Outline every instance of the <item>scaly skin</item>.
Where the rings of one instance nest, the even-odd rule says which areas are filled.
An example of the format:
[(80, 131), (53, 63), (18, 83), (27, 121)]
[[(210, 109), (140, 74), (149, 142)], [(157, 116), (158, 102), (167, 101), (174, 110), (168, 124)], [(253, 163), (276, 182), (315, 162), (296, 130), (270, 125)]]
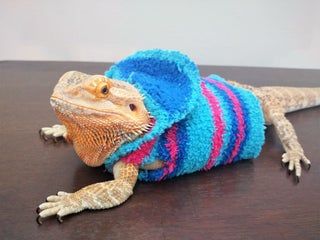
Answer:
[[(135, 87), (125, 82), (104, 77), (100, 75), (90, 75), (73, 71), (63, 74), (55, 88), (51, 98), (51, 103), (59, 119), (64, 125), (55, 125), (50, 128), (41, 128), (40, 133), (44, 139), (52, 138), (56, 139), (61, 137), (73, 144), (76, 151), (85, 164), (93, 167), (102, 165), (105, 159), (115, 151), (123, 142), (131, 141), (146, 133), (151, 126), (151, 118), (143, 103), (143, 97)], [(288, 163), (288, 169), (295, 172), (298, 182), (301, 175), (301, 160), (310, 168), (310, 161), (305, 157), (303, 149), (298, 140), (293, 126), (285, 117), (285, 113), (318, 105), (320, 104), (320, 88), (262, 87), (258, 88), (230, 81), (230, 83), (250, 90), (258, 97), (262, 105), (266, 124), (273, 124), (281, 141), (285, 151), (282, 158), (282, 163)], [(56, 215), (59, 221), (62, 222), (62, 217), (66, 215), (79, 212), (85, 209), (102, 209), (114, 207), (126, 201), (133, 193), (133, 189), (137, 180), (139, 166), (124, 163), (120, 161), (114, 165), (113, 171), (115, 180), (106, 182), (98, 183), (85, 187), (74, 193), (59, 192), (47, 198), (47, 202), (40, 204), (38, 208), (39, 215), (37, 220), (40, 225), (43, 219), (49, 216)], [(145, 169), (156, 169), (162, 167), (162, 161), (158, 160), (150, 166), (145, 166)]]
[(74, 193), (58, 192), (57, 195), (52, 195), (46, 198), (47, 202), (40, 204), (38, 208), (39, 215), (37, 219), (38, 224), (42, 224), (43, 218), (53, 215), (57, 215), (58, 222), (63, 222), (62, 217), (66, 215), (79, 212), (85, 209), (104, 209), (113, 207), (119, 205), (128, 199), (133, 194), (133, 190), (138, 176), (138, 167), (131, 164), (125, 164), (120, 161), (115, 164), (113, 171), (114, 172), (115, 180), (93, 184), (85, 187)]

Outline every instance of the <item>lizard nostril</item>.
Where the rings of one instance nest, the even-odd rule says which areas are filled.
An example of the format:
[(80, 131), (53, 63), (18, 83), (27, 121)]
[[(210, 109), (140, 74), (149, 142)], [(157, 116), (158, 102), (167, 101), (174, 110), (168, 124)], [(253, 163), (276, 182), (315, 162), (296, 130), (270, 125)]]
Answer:
[(129, 107), (131, 111), (135, 111), (137, 108), (135, 104), (129, 104)]

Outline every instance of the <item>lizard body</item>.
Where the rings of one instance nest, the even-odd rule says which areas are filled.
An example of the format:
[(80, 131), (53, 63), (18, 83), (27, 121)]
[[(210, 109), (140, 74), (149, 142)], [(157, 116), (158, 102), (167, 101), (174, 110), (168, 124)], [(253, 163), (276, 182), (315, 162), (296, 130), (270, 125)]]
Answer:
[[(306, 157), (292, 125), (285, 117), (285, 113), (320, 105), (320, 88), (262, 87), (255, 87), (238, 83), (234, 81), (226, 81), (215, 75), (201, 79), (195, 66), (186, 56), (173, 51), (151, 50), (138, 53), (113, 66), (105, 75), (90, 75), (74, 71), (68, 72), (61, 77), (52, 94), (51, 103), (58, 118), (64, 125), (56, 125), (51, 128), (42, 128), (41, 133), (43, 137), (63, 137), (74, 146), (76, 152), (86, 165), (95, 167), (105, 163), (109, 170), (113, 172), (115, 180), (87, 186), (74, 193), (59, 192), (55, 195), (49, 196), (46, 203), (42, 203), (38, 208), (39, 214), (37, 220), (40, 224), (44, 218), (55, 214), (60, 222), (63, 216), (87, 209), (103, 209), (119, 205), (132, 195), (134, 186), (138, 178), (145, 180), (159, 180), (203, 169), (208, 170), (214, 166), (225, 164), (245, 158), (254, 158), (259, 154), (263, 140), (263, 124), (273, 124), (285, 150), (281, 163), (288, 163), (288, 170), (294, 171), (298, 181), (301, 175), (301, 161), (310, 167), (310, 162)], [(162, 107), (167, 111), (160, 112), (153, 100), (159, 98), (164, 99), (160, 85), (153, 86), (155, 79), (161, 79), (178, 92), (185, 87), (179, 81), (189, 81), (177, 75), (170, 79), (170, 74), (190, 72), (191, 93), (183, 98), (173, 94), (173, 98), (168, 98)], [(184, 142), (183, 132), (191, 131), (190, 127), (201, 133), (194, 138), (194, 142), (209, 138), (209, 151), (188, 146), (195, 154), (191, 155), (192, 165), (184, 165), (188, 158), (181, 153)], [(150, 80), (153, 97), (140, 84)], [(167, 110), (167, 104), (174, 105), (179, 111)], [(197, 154), (203, 151), (208, 154), (199, 154), (199, 161), (194, 161)], [(168, 65), (161, 65), (167, 59), (171, 59)], [(157, 62), (160, 53), (160, 65), (155, 65), (153, 61)], [(207, 126), (208, 135), (205, 128), (198, 128), (201, 124)], [(203, 121), (189, 125), (195, 119)], [(211, 136), (220, 132), (221, 136), (215, 138)], [(227, 122), (223, 132), (220, 126)], [(229, 148), (228, 156), (222, 155)], [(161, 71), (152, 70), (158, 67)], [(218, 111), (221, 107), (220, 117)], [(215, 102), (215, 98), (221, 101)], [(209, 117), (205, 118), (206, 113)]]

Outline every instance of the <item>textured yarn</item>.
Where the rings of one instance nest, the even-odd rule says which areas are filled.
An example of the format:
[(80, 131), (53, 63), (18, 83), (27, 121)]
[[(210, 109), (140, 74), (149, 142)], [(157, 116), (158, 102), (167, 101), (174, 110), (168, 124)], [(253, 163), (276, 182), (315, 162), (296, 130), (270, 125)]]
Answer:
[(105, 165), (112, 172), (112, 166), (119, 160), (142, 165), (149, 164), (157, 160), (164, 160), (164, 165), (161, 169), (153, 170), (140, 170), (138, 179), (146, 181), (157, 181), (176, 176), (201, 170), (208, 170), (215, 166), (232, 163), (244, 159), (250, 159), (258, 156), (264, 142), (264, 120), (262, 110), (258, 99), (248, 90), (233, 86), (217, 75), (211, 75), (205, 78), (201, 78), (197, 67), (187, 56), (175, 51), (155, 50), (139, 51), (114, 65), (105, 73), (107, 77), (126, 81), (134, 85), (145, 97), (144, 104), (155, 120), (152, 130), (136, 140), (124, 144), (114, 153), (106, 159)]

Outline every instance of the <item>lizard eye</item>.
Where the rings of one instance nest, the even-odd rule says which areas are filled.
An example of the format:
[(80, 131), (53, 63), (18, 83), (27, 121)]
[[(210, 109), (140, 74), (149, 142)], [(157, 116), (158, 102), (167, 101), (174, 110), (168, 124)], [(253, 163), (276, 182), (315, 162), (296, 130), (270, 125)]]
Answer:
[(108, 93), (108, 86), (106, 85), (101, 88), (101, 93), (105, 95)]
[(108, 83), (104, 82), (101, 82), (96, 88), (96, 96), (99, 97), (104, 97), (108, 95), (109, 91), (109, 87)]

